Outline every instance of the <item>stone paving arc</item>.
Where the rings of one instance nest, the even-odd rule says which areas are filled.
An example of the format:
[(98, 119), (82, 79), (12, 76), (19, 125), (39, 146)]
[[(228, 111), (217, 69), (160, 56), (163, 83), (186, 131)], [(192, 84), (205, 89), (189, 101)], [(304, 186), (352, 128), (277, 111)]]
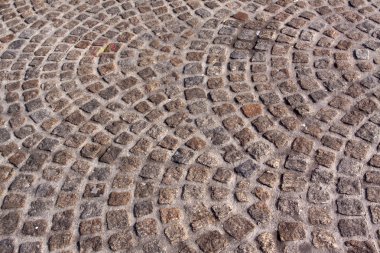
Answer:
[(374, 253), (380, 251), (380, 156), (379, 152), (380, 102), (380, 0), (55, 0), (0, 0), (0, 253), (84, 252), (183, 253), (297, 253), (320, 252)]

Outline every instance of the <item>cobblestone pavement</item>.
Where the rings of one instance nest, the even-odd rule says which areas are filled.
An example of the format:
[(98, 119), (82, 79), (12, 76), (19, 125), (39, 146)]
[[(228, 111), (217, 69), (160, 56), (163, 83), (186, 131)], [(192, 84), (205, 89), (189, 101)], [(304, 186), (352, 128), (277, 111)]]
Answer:
[(378, 253), (380, 238), (380, 133), (380, 0), (374, 0), (142, 0), (0, 0), (0, 153), (0, 253), (75, 252), (123, 252), (146, 253), (160, 252), (291, 253), (325, 252)]

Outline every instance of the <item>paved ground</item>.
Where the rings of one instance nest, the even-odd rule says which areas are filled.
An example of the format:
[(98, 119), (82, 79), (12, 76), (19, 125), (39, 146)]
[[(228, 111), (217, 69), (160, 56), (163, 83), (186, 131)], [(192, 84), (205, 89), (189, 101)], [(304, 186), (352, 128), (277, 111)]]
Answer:
[(71, 252), (126, 252), (147, 253), (160, 252), (291, 253), (330, 252), (369, 253), (378, 252), (380, 233), (380, 155), (379, 150), (380, 104), (380, 1), (376, 0), (209, 0), (106, 1), (92, 0), (0, 0), (0, 81), (1, 85), (0, 146), (1, 157), (0, 178), (0, 253)]

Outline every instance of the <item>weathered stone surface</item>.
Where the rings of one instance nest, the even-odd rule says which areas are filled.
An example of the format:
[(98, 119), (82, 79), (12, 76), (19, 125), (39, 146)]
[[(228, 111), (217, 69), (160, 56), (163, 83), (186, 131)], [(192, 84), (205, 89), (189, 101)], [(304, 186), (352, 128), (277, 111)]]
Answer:
[(342, 194), (353, 195), (358, 195), (360, 194), (361, 184), (359, 179), (352, 178), (346, 177), (341, 177), (338, 179), (337, 190), (338, 192)]
[(253, 174), (253, 172), (259, 168), (259, 165), (255, 163), (251, 160), (247, 160), (238, 166), (234, 169), (237, 174), (244, 177), (248, 178), (249, 177)]
[(305, 239), (306, 235), (303, 224), (298, 222), (280, 222), (278, 228), (279, 234), (281, 241), (297, 241)]
[(200, 138), (198, 137), (194, 137), (192, 138), (188, 141), (186, 143), (187, 146), (194, 150), (199, 150), (203, 149), (206, 145), (206, 142)]
[(367, 227), (366, 221), (364, 219), (360, 218), (356, 218), (354, 219), (343, 219), (339, 220), (338, 225), (339, 230), (342, 237), (365, 236), (366, 236), (368, 232)]
[(309, 160), (307, 156), (300, 154), (292, 154), (288, 156), (285, 164), (285, 168), (292, 170), (299, 171), (304, 171), (308, 168), (309, 162)]
[(0, 202), (0, 252), (12, 253), (55, 252), (64, 253), (79, 252), (194, 253), (198, 252), (257, 253), (347, 252), (352, 253), (377, 252), (379, 241), (380, 169), (380, 71), (380, 29), (379, 0), (238, 0), (112, 1), (0, 0)]
[(327, 185), (331, 183), (334, 179), (334, 174), (331, 172), (327, 170), (323, 169), (316, 169), (312, 171), (311, 180), (311, 181), (315, 183), (319, 183)]
[(364, 207), (361, 201), (357, 199), (345, 198), (343, 199), (338, 199), (337, 201), (337, 205), (338, 213), (343, 214), (341, 215), (359, 216), (364, 215), (365, 212)]
[(2, 143), (8, 141), (11, 137), (11, 136), (8, 130), (4, 128), (0, 128), (0, 143)]
[(312, 232), (312, 238), (313, 236), (312, 242), (315, 247), (319, 249), (324, 248), (330, 249), (334, 249), (338, 247), (336, 243), (336, 240), (333, 234), (327, 231), (323, 230), (317, 230)]
[(25, 253), (29, 252), (34, 253), (41, 253), (42, 251), (42, 243), (40, 242), (27, 242), (22, 244), (21, 244), (19, 248), (19, 252)]
[(203, 165), (210, 167), (216, 167), (220, 166), (221, 162), (221, 158), (220, 155), (215, 152), (208, 152), (203, 154), (197, 158), (197, 162)]
[(366, 190), (366, 196), (367, 200), (368, 200), (372, 202), (380, 203), (380, 198), (378, 194), (380, 193), (380, 188), (376, 187), (368, 187)]
[(362, 164), (358, 161), (354, 159), (348, 158), (343, 158), (339, 163), (337, 168), (338, 172), (352, 176), (356, 176), (357, 174), (361, 172), (362, 168)]
[(250, 221), (239, 215), (235, 215), (228, 219), (223, 225), (224, 230), (230, 235), (234, 237), (236, 239), (240, 240), (248, 234), (254, 229), (254, 226)]
[(52, 228), (50, 228), (54, 231), (68, 230), (71, 228), (73, 221), (74, 217), (74, 213), (73, 210), (69, 210), (65, 211), (54, 214), (52, 221)]
[(47, 227), (47, 222), (44, 220), (37, 220), (33, 221), (29, 221), (25, 222), (22, 228), (22, 232), (24, 235), (35, 236), (41, 236), (45, 234)]
[(265, 202), (258, 202), (249, 207), (247, 211), (255, 222), (259, 225), (268, 223), (271, 217), (271, 211), (270, 209)]
[(293, 141), (292, 145), (292, 149), (297, 152), (307, 155), (310, 154), (313, 147), (313, 143), (312, 141), (307, 139), (303, 137), (298, 137)]
[(209, 252), (207, 253), (215, 252), (219, 252), (223, 250), (227, 245), (227, 239), (224, 235), (217, 231), (210, 231), (201, 235), (196, 241), (200, 249), (204, 252)]
[(259, 182), (262, 184), (272, 188), (276, 186), (278, 182), (278, 174), (274, 172), (268, 171), (266, 171), (260, 175), (257, 180)]
[(171, 225), (165, 229), (165, 234), (168, 239), (169, 239), (170, 243), (174, 244), (186, 240), (187, 236), (186, 232), (183, 226), (179, 224), (176, 223)]
[(160, 215), (161, 221), (165, 224), (173, 221), (177, 221), (181, 219), (182, 215), (181, 216), (181, 211), (177, 208), (164, 208), (160, 209)]
[(276, 252), (276, 240), (274, 236), (270, 233), (266, 232), (261, 234), (257, 237), (257, 240), (260, 246), (260, 249), (265, 253), (272, 253)]
[(317, 185), (311, 185), (308, 190), (307, 194), (307, 198), (309, 202), (316, 204), (319, 203), (319, 204), (323, 203), (327, 203), (330, 199), (330, 196), (328, 191), (323, 186), (319, 185), (315, 184)]
[(270, 154), (271, 150), (269, 145), (261, 141), (259, 141), (254, 143), (247, 148), (247, 152), (256, 160), (259, 161)]
[(1, 223), (0, 234), (3, 235), (8, 235), (13, 233), (17, 228), (18, 224), (20, 220), (20, 214), (16, 212), (10, 212), (6, 213), (3, 213), (0, 217), (0, 225)]
[(312, 206), (314, 207), (310, 207), (308, 211), (308, 216), (309, 222), (313, 225), (326, 225), (331, 224), (331, 223), (333, 219), (329, 210), (327, 206)]
[[(0, 241), (0, 250), (4, 253), (13, 253), (15, 248), (13, 240), (9, 239), (4, 239)], [(21, 252), (21, 249), (20, 250)]]
[(287, 215), (295, 217), (298, 217), (301, 213), (301, 209), (300, 202), (296, 199), (279, 198), (278, 202), (277, 203), (278, 209), (282, 214), (283, 215)]
[(123, 206), (129, 204), (131, 198), (131, 194), (128, 192), (111, 192), (109, 196), (108, 203), (108, 205), (113, 206)]
[(118, 232), (116, 233), (111, 235), (108, 240), (108, 244), (111, 250), (116, 251), (133, 247), (135, 243), (135, 241), (131, 232)]
[(305, 178), (296, 173), (292, 173), (289, 172), (285, 173), (284, 173), (282, 177), (281, 189), (286, 192), (300, 192), (305, 190), (306, 183), (307, 183)]
[(352, 158), (360, 160), (364, 160), (367, 154), (369, 147), (369, 145), (363, 142), (359, 141), (354, 141), (350, 140), (352, 141), (348, 141), (345, 148), (345, 155), (348, 156), (352, 157)]
[(95, 237), (91, 237), (84, 239), (83, 238), (80, 242), (80, 250), (85, 251), (92, 251), (90, 250), (97, 252), (95, 251), (100, 251), (102, 247), (102, 241), (100, 236), (93, 236)]
[(247, 118), (251, 118), (257, 116), (258, 116), (262, 113), (262, 109), (260, 105), (258, 104), (249, 104), (245, 105), (241, 108), (242, 112)]
[(181, 148), (179, 148), (174, 154), (172, 157), (172, 161), (176, 163), (184, 164), (188, 164), (190, 163), (190, 159), (194, 156), (194, 152), (190, 151), (192, 150)]
[(346, 241), (345, 244), (349, 249), (348, 248), (348, 252), (356, 253), (363, 252), (373, 253), (377, 251), (376, 248), (376, 247), (373, 242), (369, 241), (364, 241), (352, 240), (348, 240), (350, 241)]
[(256, 249), (252, 244), (248, 243), (242, 243), (236, 250), (235, 252), (238, 253), (245, 253), (243, 252), (250, 253), (255, 253), (256, 251)]
[(380, 221), (380, 206), (378, 205), (371, 205), (373, 206), (369, 206), (369, 208), (371, 216), (371, 220), (374, 224), (378, 224)]
[(48, 242), (49, 248), (49, 250), (53, 251), (59, 249), (61, 249), (67, 247), (70, 243), (72, 239), (72, 237), (71, 233), (67, 233), (61, 233), (55, 234), (50, 237)]
[(100, 157), (99, 161), (102, 162), (107, 163), (111, 163), (115, 161), (120, 153), (121, 153), (122, 149), (118, 147), (112, 146), (108, 148), (104, 154)]
[(135, 225), (136, 231), (138, 236), (143, 237), (151, 236), (157, 234), (157, 222), (155, 219), (151, 218), (148, 218), (146, 219), (136, 223)]
[(125, 210), (113, 210), (115, 211), (111, 211), (107, 212), (106, 217), (107, 225), (108, 229), (124, 229), (128, 228), (130, 224), (129, 221), (129, 216), (127, 211)]
[(102, 228), (102, 223), (100, 219), (92, 219), (94, 220), (89, 220), (81, 222), (79, 226), (79, 233), (82, 235), (89, 235), (101, 232)]

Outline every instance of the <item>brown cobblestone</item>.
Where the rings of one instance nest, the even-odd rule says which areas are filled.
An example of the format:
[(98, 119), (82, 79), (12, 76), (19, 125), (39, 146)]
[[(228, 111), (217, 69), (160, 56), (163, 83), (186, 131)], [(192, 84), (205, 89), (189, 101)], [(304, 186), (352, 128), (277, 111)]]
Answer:
[(315, 1), (265, 0), (243, 1), (86, 1), (4, 1), (0, 6), (0, 79), (3, 99), (0, 105), (0, 184), (1, 201), (0, 216), (1, 252), (140, 252), (265, 252), (376, 252), (379, 220), (379, 128), (380, 124), (378, 79), (379, 19), (377, 2), (360, 0)]

